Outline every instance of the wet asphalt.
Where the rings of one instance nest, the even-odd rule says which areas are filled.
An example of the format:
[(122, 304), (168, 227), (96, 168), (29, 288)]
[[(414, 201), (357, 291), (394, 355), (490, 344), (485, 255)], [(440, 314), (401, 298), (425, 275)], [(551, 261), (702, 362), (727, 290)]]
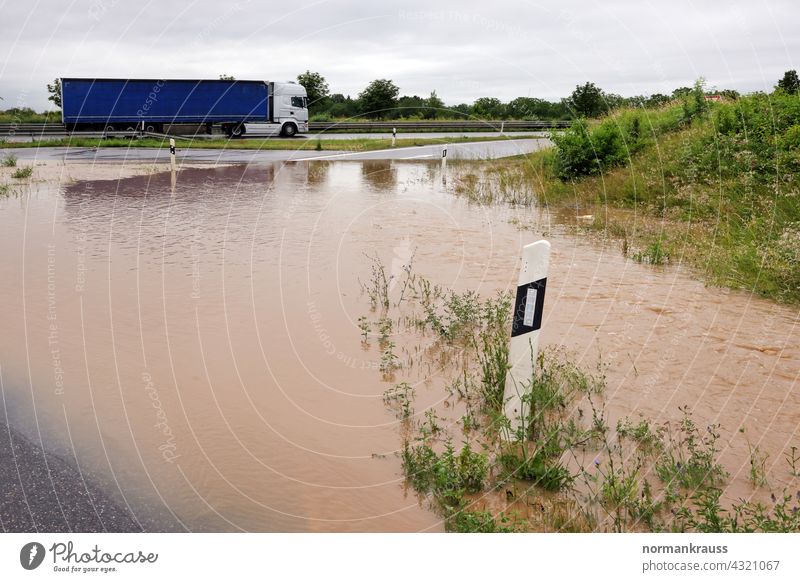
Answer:
[(123, 508), (97, 487), (87, 481), (78, 469), (61, 458), (49, 452), (0, 421), (0, 532), (142, 532), (144, 528), (127, 509)]
[[(246, 163), (321, 160), (339, 161), (382, 160), (436, 160), (442, 157), (443, 145), (432, 145), (397, 148), (364, 152), (279, 150), (207, 149), (196, 149), (184, 148), (179, 141), (176, 155), (178, 163)], [(169, 162), (169, 148), (87, 148), (43, 147), (31, 148), (0, 149), (0, 156), (12, 152), (20, 161), (50, 160), (80, 162), (129, 162), (136, 163)], [(548, 147), (551, 143), (547, 138), (535, 139), (502, 139), (482, 142), (451, 144), (447, 146), (447, 159), (493, 159), (529, 153)]]

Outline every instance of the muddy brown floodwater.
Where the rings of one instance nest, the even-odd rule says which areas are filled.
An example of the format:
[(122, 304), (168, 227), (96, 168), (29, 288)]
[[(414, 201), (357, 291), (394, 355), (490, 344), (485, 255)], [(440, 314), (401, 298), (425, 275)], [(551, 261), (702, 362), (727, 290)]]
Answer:
[[(488, 295), (514, 288), (519, 248), (546, 233), (553, 246), (543, 334), (544, 343), (566, 345), (589, 368), (601, 357), (607, 367), (611, 426), (619, 416), (640, 413), (656, 421), (679, 418), (678, 406), (688, 405), (700, 420), (722, 424), (722, 462), (733, 477), (728, 496), (749, 497), (747, 441), (768, 452), (771, 487), (792, 486), (782, 457), (792, 444), (800, 446), (798, 311), (741, 293), (706, 287), (681, 269), (644, 267), (623, 257), (617, 242), (580, 237), (553, 213), (499, 206), (478, 207), (446, 191), (435, 162), (307, 162), (183, 170), (173, 187), (169, 173), (63, 185), (35, 183), (0, 201), (0, 362), (5, 403), (11, 424), (68, 457), (143, 521), (159, 529), (279, 531), (395, 531), (442, 530), (441, 520), (404, 487), (398, 451), (401, 427), (381, 401), (385, 388), (376, 347), (364, 348), (356, 320), (370, 311), (358, 281), (370, 277), (370, 255), (377, 254), (395, 275), (413, 254), (415, 271), (443, 285)], [(418, 411), (444, 401), (440, 384), (419, 367), (408, 379), (420, 385)], [(517, 220), (534, 226), (521, 231)]]

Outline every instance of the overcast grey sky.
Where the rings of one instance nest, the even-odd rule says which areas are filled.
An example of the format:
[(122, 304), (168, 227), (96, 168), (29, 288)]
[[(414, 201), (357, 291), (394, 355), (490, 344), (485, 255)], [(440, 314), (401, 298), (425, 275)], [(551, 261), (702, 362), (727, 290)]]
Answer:
[(0, 47), (0, 108), (26, 105), (41, 110), (48, 106), (45, 83), (58, 76), (181, 78), (216, 78), (222, 73), (250, 79), (287, 80), (308, 69), (324, 74), (332, 91), (356, 96), (371, 79), (391, 78), (405, 94), (428, 95), (434, 88), (447, 104), (473, 101), (476, 97), (491, 96), (507, 100), (523, 95), (554, 99), (570, 93), (576, 84), (592, 80), (605, 90), (626, 95), (671, 91), (704, 75), (711, 87), (769, 91), (786, 69), (798, 68), (800, 3), (794, 0), (556, 1), (552, 2), (451, 0), (446, 2), (421, 1), (331, 0), (153, 2), (125, 0), (0, 0), (3, 24)]

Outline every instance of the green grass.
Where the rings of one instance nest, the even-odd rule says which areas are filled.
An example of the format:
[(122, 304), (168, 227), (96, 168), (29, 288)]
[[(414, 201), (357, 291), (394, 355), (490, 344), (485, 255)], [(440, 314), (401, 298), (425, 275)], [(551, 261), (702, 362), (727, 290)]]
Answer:
[(29, 166), (24, 166), (26, 167), (21, 167), (16, 169), (12, 174), (12, 178), (17, 179), (26, 179), (31, 177), (33, 172), (33, 167)]
[(62, 119), (62, 115), (60, 110), (39, 113), (27, 108), (14, 108), (0, 111), (0, 123), (18, 123), (22, 124), (33, 123), (61, 123)]
[(17, 163), (17, 157), (9, 152), (3, 159), (1, 163), (2, 167), (15, 167)]
[(552, 137), (556, 147), (513, 159), (465, 164), (455, 182), (455, 192), (477, 203), (539, 204), (551, 208), (564, 208), (594, 217), (589, 224), (578, 227), (619, 239), (623, 252), (636, 261), (654, 265), (680, 263), (692, 267), (699, 277), (714, 285), (742, 289), (783, 302), (800, 304), (800, 98), (778, 92), (769, 95), (755, 94), (734, 102), (708, 103), (694, 95), (659, 109), (624, 109), (600, 120), (582, 122)]
[[(343, 151), (354, 152), (392, 149), (391, 138), (328, 139), (311, 140), (302, 138), (282, 139), (278, 138), (252, 139), (234, 139), (214, 138), (212, 139), (177, 140), (177, 149), (230, 149), (263, 150), (316, 151)], [(9, 142), (3, 146), (9, 148), (65, 147), (86, 148), (163, 148), (168, 146), (167, 140), (153, 138), (133, 139), (68, 137), (70, 138), (46, 139), (29, 142)], [(495, 137), (420, 138), (396, 139), (396, 148), (443, 144), (473, 143), (477, 142), (496, 141), (502, 139), (526, 139), (526, 136), (505, 136), (501, 138)]]

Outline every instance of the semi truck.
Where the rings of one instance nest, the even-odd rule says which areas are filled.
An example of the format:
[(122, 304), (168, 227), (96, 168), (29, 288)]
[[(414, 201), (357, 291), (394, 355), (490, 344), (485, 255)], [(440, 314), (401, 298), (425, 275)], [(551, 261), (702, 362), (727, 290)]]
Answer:
[(280, 135), (288, 137), (308, 131), (307, 93), (303, 86), (293, 82), (277, 82), (245, 80), (134, 79), (85, 78), (62, 78), (62, 120), (68, 131), (139, 131), (163, 133), (166, 126), (181, 124), (204, 125), (209, 135), (215, 126), (220, 127), (228, 136), (237, 138), (246, 135)]

